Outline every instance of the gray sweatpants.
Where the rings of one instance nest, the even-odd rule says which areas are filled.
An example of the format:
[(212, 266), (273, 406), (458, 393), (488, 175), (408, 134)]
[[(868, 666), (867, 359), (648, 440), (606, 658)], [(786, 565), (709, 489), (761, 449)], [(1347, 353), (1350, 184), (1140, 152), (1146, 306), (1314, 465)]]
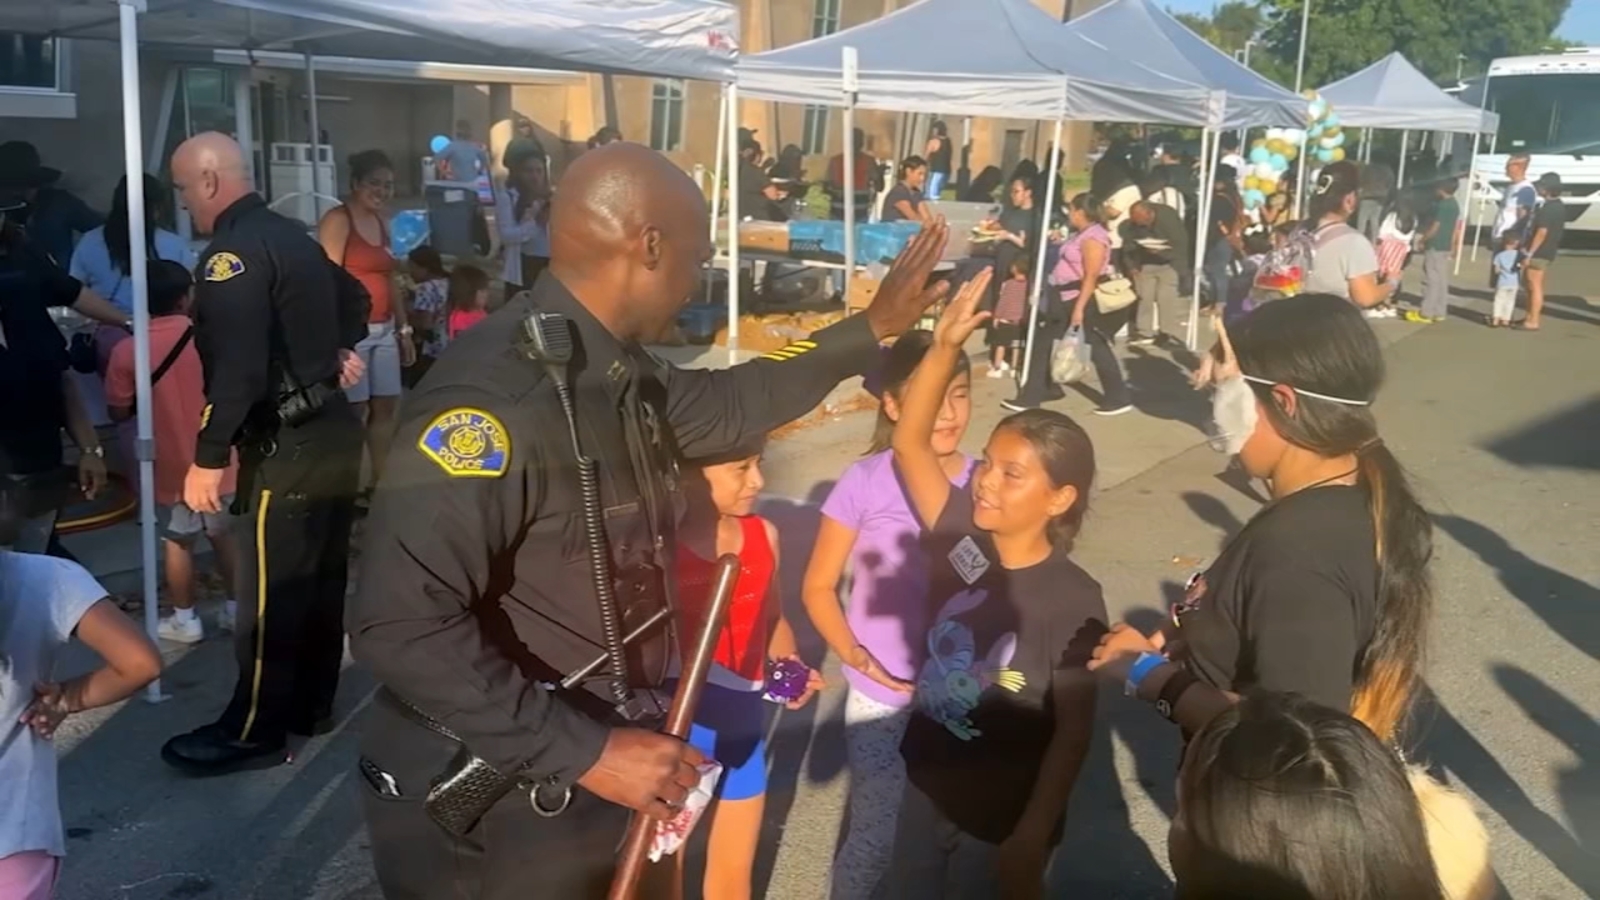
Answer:
[(1147, 333), (1154, 335), (1159, 332), (1181, 338), (1187, 304), (1182, 303), (1178, 289), (1179, 277), (1175, 268), (1168, 264), (1146, 264), (1141, 267), (1133, 280), (1134, 291), (1141, 305), (1151, 310), (1151, 323)]
[(1439, 250), (1427, 249), (1423, 256), (1423, 274), (1421, 314), (1430, 318), (1444, 318), (1448, 315), (1450, 265), (1451, 253), (1447, 250)]

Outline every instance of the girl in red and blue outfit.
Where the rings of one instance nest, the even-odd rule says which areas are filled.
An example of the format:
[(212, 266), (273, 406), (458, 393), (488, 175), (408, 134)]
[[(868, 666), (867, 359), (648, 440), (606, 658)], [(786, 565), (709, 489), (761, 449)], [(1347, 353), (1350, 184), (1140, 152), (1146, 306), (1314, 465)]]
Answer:
[[(793, 632), (782, 615), (778, 581), (779, 547), (775, 526), (752, 513), (764, 483), (759, 464), (760, 445), (695, 463), (702, 480), (691, 503), (690, 517), (680, 535), (677, 569), (682, 645), (689, 646), (704, 620), (718, 557), (733, 552), (742, 563), (725, 621), (715, 644), (714, 662), (692, 726), (690, 743), (725, 768), (716, 792), (717, 806), (711, 811), (703, 893), (704, 900), (746, 900), (751, 897), (754, 865), (764, 808), (766, 785), (765, 733), (767, 724), (766, 673), (768, 660), (798, 659)], [(812, 670), (804, 694), (786, 705), (797, 710), (823, 685), (819, 674)], [(685, 854), (676, 854), (681, 868)]]

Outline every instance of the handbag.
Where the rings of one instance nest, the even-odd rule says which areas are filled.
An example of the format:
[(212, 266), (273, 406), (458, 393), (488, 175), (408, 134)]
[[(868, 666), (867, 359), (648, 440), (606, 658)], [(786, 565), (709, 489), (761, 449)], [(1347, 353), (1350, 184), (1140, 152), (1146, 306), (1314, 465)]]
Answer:
[(1055, 383), (1064, 385), (1074, 383), (1083, 379), (1091, 369), (1090, 349), (1084, 337), (1082, 328), (1076, 326), (1069, 329), (1064, 337), (1054, 342), (1051, 359), (1051, 378)]
[(1103, 313), (1113, 313), (1132, 305), (1137, 299), (1130, 279), (1122, 276), (1103, 280), (1097, 284), (1094, 297), (1097, 308)]

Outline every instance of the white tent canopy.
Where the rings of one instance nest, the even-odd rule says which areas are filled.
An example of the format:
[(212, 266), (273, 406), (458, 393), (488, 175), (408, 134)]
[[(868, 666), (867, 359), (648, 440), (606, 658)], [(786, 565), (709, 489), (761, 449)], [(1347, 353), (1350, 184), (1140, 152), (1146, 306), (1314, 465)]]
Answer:
[(1323, 87), (1320, 92), (1336, 112), (1344, 126), (1491, 134), (1498, 130), (1498, 114), (1460, 101), (1446, 93), (1398, 52), (1393, 52), (1364, 69)]
[(1062, 29), (1060, 23), (1027, 0), (923, 0), (891, 14), (832, 35), (743, 58), (737, 68), (737, 83), (743, 96), (773, 101), (845, 107), (842, 64), (845, 47), (855, 48), (859, 62), (859, 86), (852, 105), (864, 109), (1050, 120), (1071, 119), (1204, 125), (1212, 114), (1211, 95), (1200, 86), (1154, 72), (1136, 55), (1118, 57)]
[[(625, 4), (598, 0), (452, 0), (447, 5), (419, 0), (145, 0), (140, 4), (139, 38), (142, 43), (250, 50), (289, 50), (317, 55), (541, 68), (731, 81), (738, 40), (738, 14), (733, 4), (709, 0), (634, 0)], [(75, 38), (118, 40), (119, 32), (118, 2), (47, 1), (39, 3), (0, 3), (0, 30)]]
[(1305, 102), (1293, 92), (1251, 70), (1200, 37), (1150, 0), (1115, 0), (1058, 27), (1101, 48), (1121, 68), (1134, 59), (1142, 66), (1173, 79), (1224, 93), (1222, 121), (1208, 124), (1228, 129), (1265, 126), (1301, 127), (1305, 122)]

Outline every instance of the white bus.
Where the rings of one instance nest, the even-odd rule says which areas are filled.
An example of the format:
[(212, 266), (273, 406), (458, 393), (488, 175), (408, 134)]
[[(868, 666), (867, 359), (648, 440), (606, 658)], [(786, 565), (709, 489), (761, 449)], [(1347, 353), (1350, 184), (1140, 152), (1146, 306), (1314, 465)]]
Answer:
[[(1570, 230), (1600, 232), (1600, 48), (1580, 48), (1557, 54), (1505, 58), (1492, 61), (1487, 76), (1487, 107), (1501, 117), (1498, 133), (1479, 147), (1469, 221), (1477, 220), (1480, 205), (1487, 205), (1490, 217), (1505, 185), (1505, 163), (1510, 153), (1530, 153), (1529, 178), (1553, 171), (1561, 177)], [(1483, 103), (1484, 79), (1474, 79), (1457, 95), (1464, 103)], [(1466, 160), (1471, 148), (1470, 138), (1453, 142), (1458, 159)]]

